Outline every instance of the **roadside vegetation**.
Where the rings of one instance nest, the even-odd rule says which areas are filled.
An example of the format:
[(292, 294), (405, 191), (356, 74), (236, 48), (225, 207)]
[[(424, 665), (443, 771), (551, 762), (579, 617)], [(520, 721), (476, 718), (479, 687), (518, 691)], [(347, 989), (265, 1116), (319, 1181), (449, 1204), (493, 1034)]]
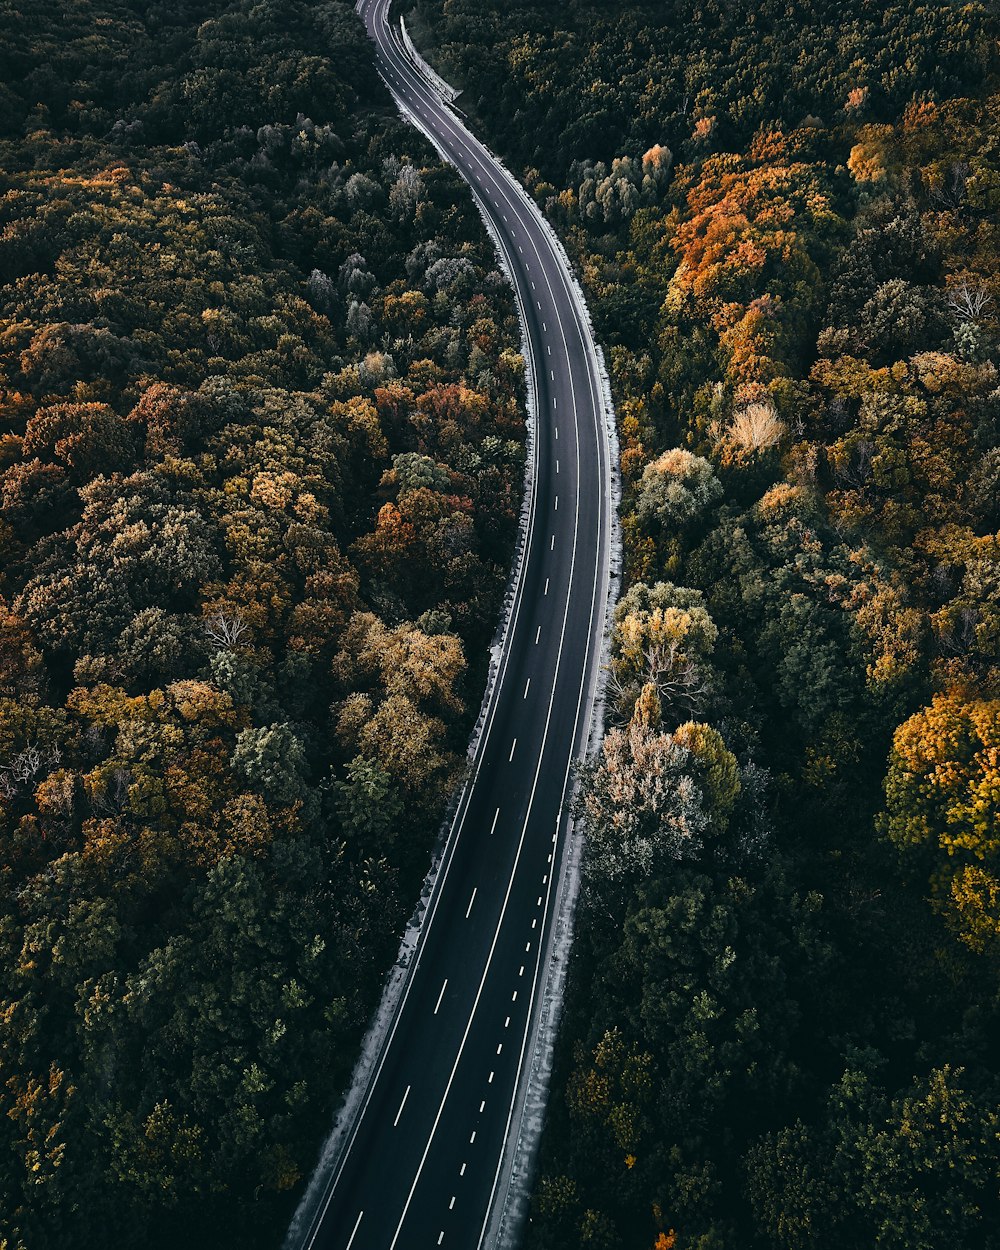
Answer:
[(522, 364), (512, 300), (469, 194), (396, 113), (375, 74), (367, 38), (349, 2), (72, 0), (49, 6), (6, 0), (0, 51), (0, 1248), (275, 1246), (317, 1153), (421, 881), (478, 702), (512, 552), (523, 481)]
[(998, 374), (1000, 156), (994, 20), (985, 6), (942, 4), (559, 4), (419, 0), (409, 19), (419, 44), (464, 94), (459, 102), (516, 167), (576, 255), (610, 363), (621, 432), (627, 581), (614, 626), (609, 734), (582, 787), (579, 817), (589, 842), (576, 950), (528, 1243), (532, 1250), (872, 1250), (994, 1250), (1000, 1243), (1000, 400)]

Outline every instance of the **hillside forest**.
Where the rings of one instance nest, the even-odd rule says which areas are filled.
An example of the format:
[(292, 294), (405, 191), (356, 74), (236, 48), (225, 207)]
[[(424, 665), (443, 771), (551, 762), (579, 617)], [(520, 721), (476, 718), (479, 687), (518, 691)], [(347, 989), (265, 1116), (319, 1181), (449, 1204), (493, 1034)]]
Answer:
[(522, 362), (513, 302), (469, 194), (397, 114), (375, 73), (364, 29), (347, 0), (63, 0), (51, 6), (0, 0), (0, 1016), (0, 1246), (5, 1250), (275, 1246), (313, 1163), (422, 880), (483, 690), (486, 659), (511, 561), (523, 484)]
[(976, 3), (674, 1), (415, 0), (407, 18), (416, 43), (462, 92), (458, 103), (521, 174), (577, 261), (611, 368), (621, 438), (627, 583), (615, 615), (607, 738), (583, 778), (576, 818), (588, 844), (574, 960), (527, 1244), (533, 1250), (996, 1250), (1000, 1245), (1000, 398), (997, 375), (1000, 286), (1000, 113), (995, 6)]

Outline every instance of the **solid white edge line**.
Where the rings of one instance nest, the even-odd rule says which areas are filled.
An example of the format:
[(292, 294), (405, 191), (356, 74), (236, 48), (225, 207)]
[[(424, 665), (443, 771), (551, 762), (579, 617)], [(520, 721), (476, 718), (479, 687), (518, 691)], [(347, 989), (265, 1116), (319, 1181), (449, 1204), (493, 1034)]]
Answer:
[[(388, 1250), (394, 1250), (430, 1149), (475, 1016), (499, 937), (523, 848), (548, 738), (558, 679), (561, 668), (569, 610), (572, 594), (566, 594), (555, 667), (544, 729), (524, 823), (500, 913), (483, 974), (449, 1079), (395, 1233)], [(573, 586), (579, 531), (580, 491), (578, 483), (568, 586)], [(559, 318), (560, 333), (568, 360), (569, 350), (561, 318)], [(593, 639), (588, 636), (587, 651), (587, 668)], [(575, 400), (575, 381), (570, 373), (570, 388)], [(532, 929), (537, 925), (537, 918), (532, 920)], [(567, 774), (572, 764), (572, 758), (567, 765)], [(512, 1110), (513, 1102), (508, 1114), (508, 1124)]]
[[(574, 309), (574, 313), (577, 313), (576, 305), (577, 301), (575, 293), (570, 290), (569, 283), (566, 275), (563, 271), (563, 265), (553, 251), (552, 256), (556, 261), (556, 267), (558, 271), (558, 276), (561, 284), (564, 288), (570, 300), (571, 305)], [(591, 338), (588, 345), (587, 336), (584, 335), (583, 328), (579, 319), (578, 315), (574, 315), (574, 328), (580, 333), (581, 341), (583, 339), (585, 350), (589, 345), (588, 358), (593, 366), (597, 367), (597, 357), (594, 348), (593, 340)], [(607, 429), (606, 422), (603, 441), (600, 434), (600, 422), (597, 422), (598, 426), (598, 452), (599, 458), (603, 452), (606, 454), (609, 449), (607, 442)], [(588, 646), (586, 660), (586, 668), (589, 672), (590, 664), (590, 657), (593, 639), (593, 630), (588, 638)], [(493, 1197), (495, 1195), (496, 1185), (499, 1179), (499, 1174), (503, 1161), (503, 1154), (501, 1159), (494, 1182), (493, 1193), (491, 1194), (490, 1207), (490, 1211), (492, 1211)], [(479, 163), (483, 166), (484, 171), (488, 174), (499, 187), (499, 181), (493, 171), (489, 169), (481, 159)], [(588, 382), (593, 393), (595, 380), (591, 370), (588, 369)], [(578, 728), (579, 718), (579, 712), (582, 705), (583, 693), (583, 689), (581, 685), (581, 691), (580, 700), (578, 703), (577, 725), (575, 727), (575, 732)], [(603, 404), (598, 404), (593, 411), (596, 418), (599, 411), (603, 415), (604, 409)], [(506, 669), (506, 661), (509, 660), (509, 647), (508, 645), (504, 659), (504, 669)], [(510, 1122), (510, 1118), (513, 1114), (514, 1104), (512, 1100), (512, 1102), (508, 1118), (508, 1129)], [(402, 1013), (402, 1004), (396, 1013), (396, 1024)], [(518, 1076), (515, 1085), (515, 1093), (520, 1080), (520, 1065), (519, 1063)], [(571, 757), (567, 770), (567, 779), (574, 760)], [(507, 637), (508, 642), (513, 633), (513, 628), (508, 628)], [(502, 166), (498, 166), (503, 174), (510, 178), (509, 174)], [(518, 585), (518, 590), (523, 590), (523, 576)], [(595, 564), (595, 592), (596, 586), (598, 570)], [(502, 683), (498, 681), (494, 689), (498, 691)], [(536, 920), (532, 920), (532, 928), (534, 929), (536, 925)], [(526, 1030), (524, 1041), (525, 1045), (527, 1040), (527, 1032)], [(494, 700), (494, 706), (492, 710), (495, 716), (495, 704), (496, 700)], [(560, 657), (562, 646), (562, 638), (560, 641)], [(522, 1062), (523, 1060), (524, 1045), (522, 1045)], [(565, 332), (563, 329), (563, 339), (565, 345)], [(605, 534), (605, 542), (609, 541), (607, 534)], [(324, 1214), (325, 1208), (329, 1203), (329, 1198), (324, 1206)], [(505, 193), (506, 189), (504, 187), (504, 199), (508, 198)], [(483, 1234), (484, 1236), (487, 1228), (484, 1225)], [(434, 136), (428, 136), (434, 143)], [(387, 25), (384, 15), (383, 16), (383, 23)], [(579, 442), (579, 432), (577, 429), (577, 439)], [(434, 1129), (432, 1128), (431, 1138), (433, 1138)], [(390, 1042), (386, 1044), (386, 1050), (391, 1042), (391, 1037)], [(523, 249), (518, 244), (520, 250), (523, 254)], [(575, 558), (575, 541), (573, 557)], [(568, 608), (568, 600), (569, 596), (567, 596), (567, 610)], [(491, 948), (490, 959), (492, 958), (492, 950)], [(523, 575), (523, 566), (520, 571)], [(575, 741), (576, 732), (574, 734), (574, 745)], [(377, 1081), (377, 1074), (375, 1080), (372, 1085)], [(558, 675), (558, 662), (556, 672)], [(422, 1171), (423, 1160), (420, 1167)], [(515, 214), (520, 218), (515, 209)], [(407, 70), (409, 73), (409, 66), (407, 65)], [(562, 331), (562, 326), (560, 321), (560, 328)], [(472, 1013), (475, 1014), (475, 1006)], [(475, 1133), (473, 1133), (473, 1141), (475, 1137)], [(537, 969), (536, 974), (535, 980), (537, 980)], [(449, 856), (449, 867), (451, 861)], [(313, 1234), (313, 1241), (316, 1235)], [(477, 751), (477, 756), (481, 753)], [(383, 1051), (383, 1061), (385, 1052)], [(397, 1238), (399, 1231), (397, 1228)], [(407, 1206), (410, 1204), (408, 1199)], [(524, 195), (523, 189), (520, 189)], [(516, 283), (515, 285), (515, 294), (516, 292)], [(571, 378), (571, 387), (572, 385), (572, 376)], [(593, 606), (593, 597), (592, 599), (592, 608)], [(358, 1123), (361, 1117), (359, 1115)], [(332, 1185), (330, 1191), (332, 1194)], [(535, 245), (536, 249), (537, 254), (537, 245)], [(515, 618), (512, 616), (511, 621)], [(546, 274), (546, 282), (548, 280)], [(570, 583), (572, 585), (572, 577)], [(547, 733), (547, 725), (546, 727), (546, 735)], [(428, 1142), (428, 1150), (430, 1144)], [(393, 1244), (395, 1246), (395, 1238)], [(543, 329), (545, 328), (543, 322)], [(525, 560), (525, 564), (528, 562)], [(558, 432), (556, 436), (558, 437)], [(412, 1198), (412, 1189), (411, 1196)], [(405, 1210), (404, 1217), (405, 1219)], [(506, 899), (505, 904), (506, 907)], [(478, 1003), (478, 995), (477, 1000)], [(470, 1022), (471, 1025), (471, 1017)], [(463, 1043), (464, 1046), (464, 1038)]]
[[(607, 546), (608, 562), (595, 561), (591, 603), (591, 620), (599, 604), (603, 604), (600, 661), (606, 642), (610, 616), (609, 602), (616, 537), (612, 506), (614, 486), (613, 448), (608, 418), (612, 417), (610, 390), (602, 373), (599, 354), (585, 306), (581, 308), (569, 284), (564, 266), (559, 264), (559, 275), (575, 313), (574, 322), (589, 364), (587, 372), (594, 419), (598, 458), (606, 470), (611, 489), (607, 492), (599, 518), (599, 549)], [(505, 1146), (497, 1165), (486, 1218), (483, 1225), (477, 1250), (481, 1250), (494, 1221), (494, 1206), (507, 1152), (529, 1039), (535, 1031), (532, 1025), (534, 1004), (542, 968), (543, 945), (540, 941), (532, 979), (527, 1017), (504, 1137)], [(599, 695), (599, 674), (591, 678), (589, 712), (580, 749), (585, 753), (593, 732), (595, 711)], [(562, 798), (553, 843), (557, 844), (559, 824), (566, 806), (567, 791), (576, 784), (571, 778), (576, 749), (574, 745), (564, 778)], [(497, 1214), (495, 1234), (499, 1245), (504, 1232), (507, 1209), (504, 1205)], [(547, 891), (543, 922), (547, 922), (557, 876), (554, 872)], [(574, 727), (574, 742), (580, 730), (580, 718), (584, 703), (584, 687), (582, 682)], [(592, 666), (593, 629), (589, 638), (585, 669), (588, 673)], [(576, 424), (576, 442), (579, 455), (579, 428)], [(551, 949), (553, 938), (550, 927), (548, 940)], [(511, 1182), (508, 1177), (508, 1195)]]
[[(420, 925), (404, 985), (402, 999), (393, 1007), (389, 1035), (381, 1043), (376, 1068), (367, 1079), (360, 1106), (350, 1114), (342, 1131), (347, 1134), (333, 1146), (336, 1161), (310, 1216), (307, 1211), (302, 1216), (309, 1221), (301, 1245), (311, 1250), (330, 1204), (345, 1162), (364, 1116), (406, 1006), (423, 949), (423, 936), (430, 928), (448, 877), (469, 805), (469, 800), (492, 729), (524, 597), (525, 572), (530, 561), (531, 541), (536, 515), (538, 437), (532, 435), (530, 416), (539, 412), (535, 377), (529, 361), (530, 394), (534, 395), (533, 407), (530, 398), (528, 431), (533, 471), (526, 494), (527, 510), (523, 535), (516, 558), (512, 590), (512, 605), (505, 620), (501, 643), (501, 661), (494, 682), (484, 698), (486, 712), (474, 754), (474, 766), (459, 797), (431, 892), (432, 896)], [(516, 302), (521, 306), (521, 322), (527, 336), (527, 318), (518, 286), (513, 258), (502, 236), (494, 232), (494, 241), (507, 265)], [(430, 132), (424, 129), (396, 94), (401, 108), (437, 149), (445, 161), (454, 164)], [(299, 1213), (298, 1208), (286, 1235), (286, 1246), (295, 1234)], [(338, 1132), (336, 1125), (323, 1147), (325, 1151)], [(376, 42), (388, 61), (386, 48), (376, 33)], [(475, 186), (469, 183), (472, 195), (482, 203)], [(307, 1188), (299, 1208), (309, 1200)], [(388, 23), (383, 15), (383, 24), (389, 36)]]

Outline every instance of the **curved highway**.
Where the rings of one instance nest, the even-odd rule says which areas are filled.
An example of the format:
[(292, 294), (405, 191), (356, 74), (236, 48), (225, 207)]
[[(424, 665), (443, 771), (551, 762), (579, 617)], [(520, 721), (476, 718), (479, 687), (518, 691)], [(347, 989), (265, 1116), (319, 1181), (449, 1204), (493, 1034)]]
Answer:
[(367, 1090), (322, 1183), (314, 1184), (285, 1243), (303, 1250), (478, 1250), (503, 1197), (516, 1137), (562, 870), (572, 766), (587, 750), (609, 594), (612, 522), (610, 445), (603, 412), (600, 366), (580, 298), (562, 253), (534, 206), (408, 57), (388, 19), (389, 0), (361, 0), (359, 11), (377, 48), (378, 68), (399, 106), (467, 180), (489, 224), (514, 284), (529, 352), (536, 423), (525, 546), (495, 683), (468, 785), (462, 797), (406, 988)]

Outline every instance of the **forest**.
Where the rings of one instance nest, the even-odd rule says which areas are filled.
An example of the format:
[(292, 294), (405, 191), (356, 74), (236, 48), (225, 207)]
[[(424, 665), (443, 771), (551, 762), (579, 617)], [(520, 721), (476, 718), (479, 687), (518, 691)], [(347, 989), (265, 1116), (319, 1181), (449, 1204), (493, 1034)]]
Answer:
[(615, 614), (606, 741), (582, 776), (576, 816), (588, 844), (574, 958), (527, 1242), (528, 1250), (996, 1250), (1000, 1245), (1000, 290), (1000, 113), (995, 10), (983, 4), (643, 2), (415, 0), (407, 18), (417, 44), (461, 92), (458, 103), (519, 172), (572, 251), (610, 363), (621, 437), (627, 584)]
[(327, 1128), (420, 884), (465, 752), (513, 552), (524, 474), (523, 369), (512, 295), (465, 186), (399, 118), (376, 74), (365, 33), (348, 0), (69, 0), (50, 7), (3, 0), (0, 81), (0, 1248), (276, 1246)]

